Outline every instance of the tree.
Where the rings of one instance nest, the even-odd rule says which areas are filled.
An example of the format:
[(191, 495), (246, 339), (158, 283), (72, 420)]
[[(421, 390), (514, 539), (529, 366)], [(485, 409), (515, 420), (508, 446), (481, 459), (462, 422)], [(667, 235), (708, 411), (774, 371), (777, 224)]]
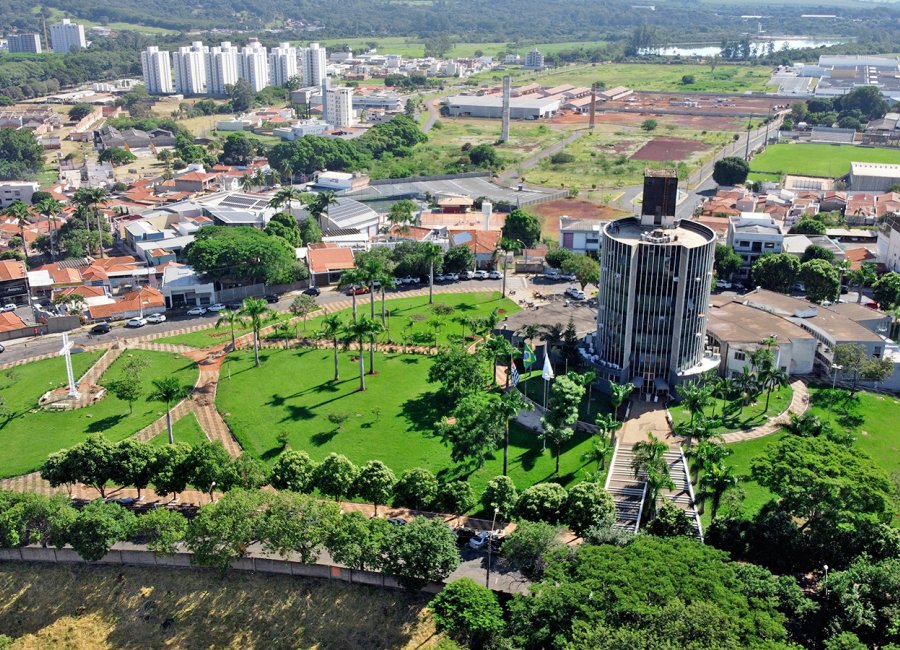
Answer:
[(802, 264), (814, 259), (823, 260), (831, 264), (834, 260), (834, 253), (828, 249), (815, 244), (812, 244), (806, 248), (801, 258), (801, 264)]
[(743, 264), (743, 260), (741, 256), (734, 251), (734, 249), (724, 244), (716, 244), (714, 266), (717, 277), (730, 280), (741, 268)]
[(174, 554), (177, 549), (177, 544), (185, 539), (188, 527), (188, 520), (181, 513), (165, 508), (156, 508), (147, 513), (135, 518), (134, 534), (145, 542), (148, 549), (156, 553), (167, 554)]
[(307, 200), (307, 209), (310, 215), (317, 223), (320, 229), (324, 229), (323, 220), (327, 215), (330, 207), (339, 203), (333, 191), (326, 190), (310, 195), (305, 195)]
[(460, 245), (456, 246), (451, 246), (444, 255), (443, 260), (443, 268), (446, 272), (461, 273), (471, 270), (475, 267), (475, 256), (471, 248), (465, 245)]
[(469, 511), (475, 505), (476, 501), (473, 491), (469, 483), (461, 480), (447, 482), (441, 485), (439, 489), (438, 500), (444, 510), (455, 515), (458, 520), (462, 513)]
[(380, 460), (370, 460), (360, 468), (352, 490), (353, 494), (373, 504), (376, 517), (378, 513), (377, 508), (379, 503), (387, 503), (393, 493), (393, 489), (396, 482), (396, 478), (393, 472)]
[(127, 438), (116, 445), (112, 461), (113, 467), (112, 480), (120, 486), (132, 486), (136, 488), (139, 502), (142, 497), (140, 492), (149, 485), (153, 477), (156, 464), (157, 450), (148, 443), (140, 441), (134, 438)]
[(115, 543), (126, 539), (131, 535), (134, 525), (135, 515), (118, 504), (99, 500), (90, 503), (82, 509), (68, 531), (68, 541), (76, 552), (86, 561), (93, 562), (101, 560)]
[(541, 227), (540, 222), (537, 217), (521, 209), (515, 208), (507, 217), (501, 232), (503, 238), (512, 241), (520, 240), (525, 247), (530, 248), (540, 241), (541, 231)]
[(61, 450), (48, 455), (39, 470), (41, 478), (49, 483), (54, 488), (64, 484), (70, 497), (72, 485), (78, 481), (78, 468), (75, 464), (75, 455), (69, 453), (69, 450)]
[(384, 550), (387, 540), (392, 534), (393, 525), (384, 518), (371, 518), (358, 511), (352, 511), (343, 514), (332, 527), (325, 544), (333, 560), (357, 570), (379, 571), (382, 567)]
[[(364, 353), (366, 340), (371, 340), (374, 347), (374, 338), (381, 331), (382, 327), (380, 323), (366, 316), (362, 316), (357, 320), (348, 324), (345, 330), (349, 339), (357, 342), (358, 348), (359, 376), (360, 380), (359, 391), (366, 391), (365, 380)], [(370, 363), (371, 368), (373, 365), (373, 359)]]
[(285, 559), (295, 552), (299, 557), (300, 561), (306, 564), (315, 563), (323, 546), (341, 517), (341, 510), (337, 504), (324, 502), (308, 495), (289, 492), (279, 492), (266, 497), (266, 507), (259, 519), (258, 528), (258, 538), (267, 552), (276, 553)]
[(197, 232), (194, 240), (185, 250), (185, 260), (199, 273), (211, 280), (231, 284), (254, 284), (259, 283), (274, 284), (289, 283), (307, 276), (298, 265), (294, 248), (282, 237), (272, 237), (255, 228), (244, 226), (207, 226)]
[[(276, 191), (273, 197), (268, 201), (267, 206), (279, 211), (283, 208), (287, 208), (289, 212), (279, 212), (279, 214), (287, 214), (293, 218), (290, 214), (290, 211), (293, 207), (294, 202), (302, 203), (305, 197), (305, 193), (293, 187), (283, 187)], [(294, 222), (296, 226), (296, 220)]]
[(801, 530), (822, 525), (831, 528), (854, 528), (865, 522), (888, 522), (892, 515), (891, 485), (884, 473), (867, 455), (855, 449), (840, 445), (824, 437), (807, 437), (787, 436), (768, 446), (752, 463), (752, 477), (780, 497), (778, 508), (801, 521)]
[(690, 412), (690, 419), (689, 424), (693, 425), (695, 418), (697, 414), (703, 415), (703, 411), (709, 403), (711, 397), (709, 389), (698, 382), (688, 382), (676, 387), (676, 392), (682, 405)]
[(464, 643), (469, 647), (480, 647), (484, 641), (504, 629), (502, 610), (495, 594), (488, 588), (478, 584), (469, 578), (463, 578), (446, 585), (434, 598), (429, 605), (438, 630), (445, 632)]
[(575, 255), (572, 251), (557, 244), (552, 246), (545, 255), (545, 263), (552, 268), (561, 269), (563, 263)]
[(703, 473), (700, 479), (700, 487), (704, 489), (704, 497), (708, 495), (712, 499), (711, 510), (711, 518), (715, 520), (721, 501), (722, 495), (729, 489), (737, 485), (738, 480), (734, 473), (734, 468), (721, 462), (708, 465), (703, 468)]
[(691, 85), (695, 83), (695, 75), (683, 75), (681, 80), (681, 84), (684, 85)]
[(260, 331), (265, 323), (269, 322), (277, 316), (274, 311), (268, 307), (268, 303), (264, 299), (256, 298), (246, 298), (240, 311), (239, 312), (241, 316), (249, 321), (253, 335), (253, 340), (255, 367), (259, 367), (260, 363), (259, 354), (259, 345)]
[(619, 384), (615, 382), (609, 381), (610, 399), (613, 411), (613, 416), (617, 418), (618, 416), (618, 412), (625, 399), (631, 394), (635, 387), (632, 383)]
[(101, 497), (105, 499), (106, 484), (111, 480), (115, 470), (114, 465), (116, 453), (116, 447), (102, 434), (91, 434), (87, 439), (68, 450), (70, 461), (76, 472), (75, 480), (97, 489)]
[(270, 478), (270, 482), (273, 487), (280, 490), (288, 490), (300, 493), (309, 493), (313, 490), (316, 465), (304, 450), (289, 450), (283, 452), (278, 458), (272, 468)]
[(523, 576), (533, 581), (539, 580), (543, 576), (549, 559), (556, 550), (564, 547), (559, 538), (559, 528), (544, 522), (521, 521), (514, 532), (508, 537), (503, 547), (503, 554), (506, 559), (521, 572)]
[(516, 509), (519, 516), (530, 521), (544, 521), (555, 524), (561, 521), (567, 498), (567, 492), (561, 485), (554, 483), (539, 483), (528, 488), (522, 492), (517, 503)]
[(900, 305), (900, 273), (892, 271), (883, 275), (876, 281), (872, 285), (874, 299), (880, 305), (882, 309), (889, 309)]
[(289, 308), (292, 314), (303, 319), (304, 331), (307, 316), (320, 308), (312, 296), (305, 294), (298, 294), (293, 300)]
[(868, 359), (868, 354), (865, 347), (859, 344), (843, 343), (845, 344), (837, 344), (834, 349), (833, 364), (841, 367), (841, 372), (846, 374), (850, 373), (852, 377), (851, 396), (855, 394), (860, 376), (865, 365)]
[(656, 129), (658, 125), (657, 121), (653, 119), (645, 119), (641, 124), (641, 129), (648, 132)]
[(613, 451), (613, 447), (610, 440), (603, 435), (600, 435), (594, 440), (590, 449), (582, 454), (581, 459), (587, 463), (594, 462), (597, 464), (598, 476), (600, 471), (604, 469), (606, 460)]
[(753, 281), (756, 285), (768, 290), (784, 293), (788, 293), (796, 282), (800, 269), (801, 264), (795, 256), (784, 253), (779, 254), (767, 254), (760, 257), (752, 264), (751, 271)]
[(713, 176), (714, 181), (719, 185), (731, 186), (741, 184), (745, 182), (750, 171), (749, 164), (741, 158), (737, 157), (724, 157), (714, 163)]
[(360, 470), (345, 456), (337, 453), (331, 453), (313, 471), (313, 483), (324, 495), (331, 496), (338, 500), (343, 497), (352, 497), (354, 484)]
[(436, 244), (432, 242), (425, 242), (420, 249), (420, 259), (429, 269), (428, 278), (429, 276), (429, 304), (433, 304), (433, 289), (434, 271), (437, 266), (439, 268), (443, 261), (443, 250)]
[(663, 500), (656, 515), (647, 527), (647, 531), (652, 535), (660, 537), (694, 536), (695, 532), (694, 527), (688, 514), (672, 502), (668, 500)]
[(73, 105), (68, 112), (68, 117), (71, 122), (79, 122), (94, 111), (94, 108), (91, 104), (80, 102)]
[(16, 199), (4, 210), (4, 214), (14, 219), (19, 227), (21, 244), (23, 251), (27, 253), (27, 243), (24, 232), (26, 226), (30, 225), (31, 209), (26, 203)]
[[(229, 472), (232, 485), (238, 487), (249, 490), (258, 489), (264, 486), (268, 483), (268, 468), (265, 463), (246, 452), (245, 451), (231, 461), (231, 467)], [(226, 489), (223, 484), (222, 489)]]
[(219, 312), (215, 326), (217, 329), (226, 325), (229, 327), (231, 336), (231, 350), (236, 350), (236, 328), (244, 323), (239, 311), (230, 309), (226, 309)]
[(334, 366), (334, 380), (336, 383), (339, 379), (338, 343), (341, 333), (345, 331), (345, 326), (337, 314), (330, 314), (323, 317), (321, 322), (323, 327), (321, 335), (332, 341)]
[(55, 259), (55, 247), (57, 215), (63, 211), (63, 204), (50, 195), (40, 200), (35, 200), (37, 193), (32, 196), (32, 203), (36, 210), (42, 215), (46, 216), (48, 221), (48, 235), (49, 249), (52, 259)]
[(510, 477), (505, 475), (495, 477), (488, 482), (481, 498), (481, 502), (487, 512), (497, 510), (498, 516), (502, 519), (509, 520), (514, 514), (518, 499), (518, 492), (514, 483)]
[(393, 225), (405, 228), (414, 220), (414, 216), (418, 208), (417, 204), (413, 201), (408, 199), (403, 199), (391, 205), (387, 217), (389, 222)]
[(187, 396), (189, 391), (189, 387), (181, 383), (174, 375), (169, 375), (152, 381), (153, 389), (148, 396), (149, 401), (159, 401), (165, 403), (166, 411), (166, 420), (169, 445), (174, 444), (174, 440), (171, 417), (171, 406)]
[(549, 440), (555, 447), (556, 463), (555, 473), (559, 475), (559, 465), (562, 445), (573, 436), (575, 423), (577, 422), (579, 407), (585, 392), (584, 386), (564, 375), (557, 378), (552, 385), (547, 409), (541, 419), (542, 431), (541, 435), (545, 440)]
[(849, 281), (857, 287), (857, 304), (861, 303), (863, 295), (863, 289), (867, 286), (871, 286), (878, 278), (875, 264), (871, 263), (862, 263), (858, 269), (850, 271), (849, 276)]
[(33, 178), (43, 169), (44, 161), (44, 154), (42, 145), (38, 141), (33, 131), (29, 129), (10, 129), (0, 129), (0, 180), (9, 180)]
[(246, 134), (242, 132), (229, 134), (225, 139), (220, 160), (224, 165), (239, 166), (245, 166), (253, 162), (256, 153), (254, 144)]
[(245, 555), (250, 545), (259, 538), (261, 508), (266, 498), (263, 492), (235, 489), (226, 493), (216, 502), (202, 507), (190, 524), (186, 538), (186, 546), (193, 553), (192, 562), (198, 565), (218, 569), (223, 575), (233, 563)]
[(485, 458), (497, 449), (504, 424), (496, 408), (500, 399), (495, 393), (473, 392), (461, 398), (452, 412), (451, 419), (445, 418), (435, 426), (443, 442), (451, 447), (451, 458), (456, 462), (471, 460), (475, 467), (480, 469), (484, 464)]
[(236, 478), (235, 472), (230, 456), (220, 441), (203, 441), (192, 447), (186, 462), (190, 470), (190, 483), (198, 489), (209, 494), (212, 501), (214, 489), (218, 487), (223, 492), (228, 491), (235, 482)]
[(190, 467), (187, 461), (192, 447), (183, 443), (176, 443), (161, 448), (157, 450), (156, 462), (153, 471), (152, 484), (157, 494), (164, 496), (171, 493), (177, 500), (177, 495), (185, 490), (190, 478)]
[(126, 373), (119, 379), (110, 382), (107, 386), (108, 390), (118, 399), (127, 402), (129, 406), (129, 414), (133, 414), (133, 402), (139, 399), (143, 393), (142, 377), (136, 373)]
[(600, 266), (597, 261), (586, 255), (574, 255), (564, 262), (562, 268), (563, 272), (574, 275), (581, 287), (582, 291), (590, 284), (598, 285), (600, 277)]
[(615, 505), (611, 496), (597, 483), (585, 481), (572, 487), (568, 494), (565, 510), (565, 521), (576, 534), (582, 535), (588, 528), (610, 526), (615, 520)]
[(99, 154), (98, 158), (100, 162), (109, 162), (113, 167), (129, 164), (138, 159), (131, 151), (116, 147), (107, 147)]
[(825, 235), (827, 228), (826, 224), (819, 220), (811, 216), (802, 216), (791, 228), (790, 233), (793, 234), (820, 235)]
[(407, 98), (404, 108), (404, 114), (408, 117), (414, 119), (416, 114), (416, 109), (415, 104), (411, 98)]
[(900, 615), (897, 608), (900, 591), (900, 559), (894, 558), (876, 561), (864, 556), (855, 560), (846, 570), (833, 573), (827, 578), (827, 585), (819, 585), (825, 592), (830, 632), (852, 632), (866, 643), (858, 647), (893, 647), (887, 644), (900, 644)]
[(452, 347), (438, 352), (428, 374), (428, 382), (440, 384), (439, 394), (445, 403), (456, 404), (467, 395), (480, 390), (489, 382), (488, 371), (481, 360), (475, 355), (471, 355), (464, 349), (460, 347)]
[(384, 571), (395, 576), (404, 587), (417, 589), (430, 582), (441, 582), (457, 568), (460, 562), (460, 558), (456, 543), (456, 535), (441, 520), (418, 517), (406, 525), (394, 527), (385, 546)]
[(502, 162), (495, 148), (488, 144), (484, 143), (472, 147), (468, 152), (468, 158), (475, 167), (485, 169), (495, 169), (501, 166)]
[(438, 491), (438, 482), (434, 474), (424, 468), (414, 468), (404, 472), (394, 487), (395, 501), (397, 505), (404, 506), (414, 510), (425, 510), (434, 505)]
[(303, 241), (300, 229), (296, 220), (292, 215), (286, 212), (279, 212), (274, 215), (266, 226), (264, 231), (267, 235), (280, 237), (286, 241), (291, 246), (295, 248), (302, 246)]
[(307, 218), (299, 223), (299, 229), (302, 240), (306, 245), (313, 243), (322, 241), (323, 234), (316, 220), (311, 218)]
[(231, 102), (231, 107), (235, 113), (240, 113), (249, 110), (255, 104), (255, 94), (247, 79), (239, 78), (236, 83), (226, 85), (226, 90)]

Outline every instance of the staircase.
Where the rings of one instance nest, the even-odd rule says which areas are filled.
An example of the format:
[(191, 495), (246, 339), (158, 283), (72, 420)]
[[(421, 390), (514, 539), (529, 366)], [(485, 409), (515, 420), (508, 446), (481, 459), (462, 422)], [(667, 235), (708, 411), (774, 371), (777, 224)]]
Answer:
[(696, 509), (693, 488), (691, 484), (688, 466), (683, 451), (680, 447), (676, 449), (671, 449), (664, 454), (669, 470), (669, 475), (676, 486), (674, 490), (665, 490), (661, 496), (670, 500), (677, 506), (686, 512), (693, 523), (696, 537), (703, 542), (703, 533), (699, 515)]
[(605, 488), (613, 498), (616, 510), (614, 526), (636, 532), (639, 528), (645, 495), (646, 485), (644, 481), (635, 478), (631, 466), (633, 455), (631, 447), (623, 447), (620, 442), (617, 442), (610, 464), (610, 469), (606, 479)]

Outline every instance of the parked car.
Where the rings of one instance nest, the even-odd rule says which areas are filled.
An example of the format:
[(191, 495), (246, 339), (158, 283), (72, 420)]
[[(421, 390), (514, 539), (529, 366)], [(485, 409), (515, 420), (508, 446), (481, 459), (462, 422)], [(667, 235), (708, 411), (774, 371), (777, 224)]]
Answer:
[(575, 275), (567, 273), (561, 273), (559, 277), (561, 281), (575, 281), (576, 279)]
[(560, 274), (558, 270), (554, 268), (550, 268), (545, 270), (543, 275), (546, 280), (555, 282), (560, 280)]
[(196, 316), (205, 315), (207, 311), (204, 307), (198, 306), (188, 310), (187, 314), (192, 316)]
[(406, 276), (402, 278), (401, 279), (402, 283), (406, 285), (413, 285), (418, 284), (419, 280), (418, 278), (411, 276)]
[(475, 274), (476, 272), (471, 270), (467, 270), (464, 274), (462, 274), (463, 279), (470, 280), (475, 279), (476, 275)]
[(227, 304), (227, 308), (232, 311), (240, 311), (243, 307), (243, 303), (238, 302), (236, 303), (231, 303)]
[(500, 537), (495, 533), (491, 531), (480, 531), (468, 541), (469, 547), (475, 550), (481, 550), (486, 549), (489, 543), (496, 547)]
[(267, 303), (272, 304), (278, 303), (281, 297), (278, 293), (275, 293), (265, 295), (265, 299)]
[(207, 308), (208, 311), (216, 313), (220, 312), (226, 309), (226, 305), (219, 303), (214, 303)]
[(130, 319), (126, 322), (125, 326), (129, 328), (139, 328), (145, 326), (148, 322), (146, 318), (142, 317), (136, 317)]
[(11, 312), (16, 310), (18, 306), (12, 303), (6, 303), (8, 304), (4, 304), (1, 309), (0, 307), (0, 312)]
[(446, 275), (446, 280), (454, 282), (459, 281), (460, 277), (459, 274), (455, 273), (450, 273)]
[(302, 292), (307, 295), (314, 296), (320, 296), (321, 292), (320, 288), (315, 286), (310, 286)]
[(485, 280), (483, 279), (488, 279), (489, 275), (487, 271), (482, 270), (478, 270), (474, 272), (474, 279)]
[(402, 526), (407, 524), (407, 521), (401, 517), (391, 517), (386, 520), (393, 525), (398, 526)]
[(586, 300), (586, 297), (582, 290), (576, 287), (569, 287), (564, 292), (566, 296), (572, 299), (577, 301), (581, 301)]
[(493, 270), (488, 273), (488, 278), (491, 279), (502, 279), (503, 275), (500, 271), (496, 270)]
[(717, 279), (716, 284), (717, 288), (726, 290), (732, 288), (733, 286), (731, 282), (727, 280), (722, 279), (722, 280)]
[(477, 535), (476, 531), (467, 527), (462, 526), (454, 529), (458, 545), (463, 546), (467, 545), (469, 541)]
[(0, 346), (0, 353), (6, 352), (5, 351), (5, 345), (4, 347), (1, 343)]
[(146, 319), (148, 323), (158, 324), (166, 321), (166, 315), (159, 313), (155, 313), (147, 316)]
[(434, 276), (434, 281), (437, 282), (442, 282), (446, 281), (447, 277), (445, 274), (440, 273)]
[(349, 296), (356, 295), (360, 295), (369, 293), (369, 289), (367, 286), (359, 285), (352, 285), (346, 289), (345, 294)]
[(111, 329), (110, 323), (102, 322), (98, 323), (91, 328), (90, 333), (96, 335), (110, 333)]

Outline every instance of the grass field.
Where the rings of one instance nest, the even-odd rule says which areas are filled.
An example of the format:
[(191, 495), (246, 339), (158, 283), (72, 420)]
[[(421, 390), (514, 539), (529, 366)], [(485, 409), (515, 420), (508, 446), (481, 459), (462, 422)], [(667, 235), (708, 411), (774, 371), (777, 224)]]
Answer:
[[(0, 477), (19, 475), (36, 469), (49, 453), (72, 446), (92, 433), (102, 432), (111, 440), (116, 441), (126, 438), (152, 422), (165, 413), (163, 404), (142, 399), (135, 402), (133, 414), (129, 414), (129, 405), (110, 394), (92, 406), (74, 411), (52, 412), (37, 409), (37, 401), (48, 389), (65, 384), (64, 360), (60, 359), (49, 359), (28, 364), (4, 371), (0, 376), (0, 390), (12, 415), (0, 428), (3, 444), (0, 454)], [(150, 365), (142, 372), (144, 389), (149, 393), (151, 380), (174, 374), (185, 384), (193, 385), (197, 376), (196, 364), (181, 356), (165, 353), (145, 351), (131, 351), (116, 360), (100, 380), (100, 384), (107, 384), (121, 376), (125, 362), (130, 355), (147, 359)], [(100, 354), (81, 353), (72, 357), (77, 375), (83, 373)]]
[(444, 643), (427, 613), (427, 596), (401, 591), (286, 576), (231, 572), (223, 577), (209, 571), (126, 567), (5, 563), (0, 570), (0, 631), (16, 639), (11, 648), (18, 650), (109, 650), (113, 648), (210, 648), (260, 650), (372, 648), (432, 649)]
[[(194, 446), (208, 439), (205, 433), (193, 413), (190, 413), (173, 423), (173, 437), (176, 443), (183, 443)], [(165, 430), (150, 439), (150, 444), (157, 448), (168, 445), (168, 434)]]
[[(777, 416), (786, 410), (790, 404), (792, 396), (792, 389), (788, 385), (772, 392), (769, 402), (769, 409), (765, 410), (766, 394), (762, 393), (755, 401), (746, 406), (739, 415), (736, 411), (726, 419), (724, 425), (715, 429), (713, 435), (749, 429), (766, 423), (769, 419)], [(690, 421), (690, 413), (682, 405), (674, 405), (669, 408), (675, 426)], [(706, 410), (706, 415), (719, 414), (729, 410), (729, 402), (716, 398), (711, 398), (710, 406)]]
[[(900, 400), (893, 397), (867, 392), (859, 392), (857, 407), (851, 410), (853, 417), (849, 420), (843, 417), (843, 408), (829, 406), (824, 399), (830, 392), (830, 388), (811, 388), (812, 404), (810, 411), (824, 420), (831, 422), (836, 429), (843, 430), (849, 423), (856, 436), (855, 446), (869, 455), (875, 464), (885, 470), (888, 474), (900, 471), (900, 431), (895, 424), (900, 412)], [(752, 461), (784, 436), (792, 434), (784, 432), (749, 441), (727, 445), (734, 453), (726, 459), (726, 463), (734, 466), (736, 474), (742, 477), (740, 487), (746, 492), (742, 510), (747, 514), (754, 514), (774, 496), (768, 490), (750, 478)], [(705, 521), (710, 517), (707, 512)]]
[(85, 26), (85, 31), (94, 26), (102, 26), (118, 31), (136, 31), (146, 34), (173, 34), (178, 32), (170, 29), (124, 22), (96, 23), (79, 16), (79, 17), (71, 16), (59, 9), (38, 4), (32, 7), (31, 11), (35, 14), (39, 14), (42, 8), (49, 13), (50, 17), (46, 20), (48, 25), (55, 23), (66, 16), (71, 17), (73, 21)]
[[(231, 342), (231, 333), (230, 326), (224, 324), (221, 328), (212, 327), (194, 332), (158, 339), (158, 343), (169, 343), (199, 347), (204, 347)], [(293, 316), (288, 312), (279, 312), (273, 320), (267, 324), (272, 325), (287, 320)], [(239, 337), (252, 331), (249, 326), (237, 326), (235, 330), (235, 336)]]
[[(367, 391), (358, 393), (358, 365), (355, 352), (340, 352), (340, 381), (333, 382), (333, 358), (331, 350), (263, 350), (261, 370), (253, 368), (253, 354), (247, 351), (229, 356), (231, 378), (220, 381), (216, 405), (246, 451), (271, 463), (281, 449), (276, 437), (283, 431), (288, 434), (291, 448), (306, 450), (314, 460), (321, 460), (331, 452), (342, 453), (359, 465), (371, 459), (381, 459), (398, 475), (413, 467), (423, 466), (445, 478), (467, 478), (476, 494), (480, 494), (488, 480), (502, 472), (502, 450), (498, 450), (480, 469), (453, 465), (449, 450), (434, 433), (434, 424), (447, 414), (447, 406), (436, 399), (435, 387), (426, 380), (431, 361), (428, 357), (376, 353), (376, 376), (366, 375)], [(542, 443), (533, 432), (515, 426), (511, 429), (509, 474), (520, 489), (541, 481), (554, 480), (554, 457), (548, 450), (542, 454)], [(568, 486), (596, 468), (586, 467), (579, 457), (590, 447), (589, 438), (581, 433), (563, 448), (559, 481)]]
[[(739, 92), (752, 91), (765, 92), (771, 69), (766, 66), (719, 66), (713, 71), (707, 66), (691, 64), (599, 64), (573, 65), (538, 73), (521, 70), (491, 72), (473, 76), (472, 80), (479, 82), (498, 82), (506, 73), (513, 76), (515, 85), (536, 81), (546, 86), (553, 86), (566, 83), (588, 87), (595, 82), (602, 82), (609, 88), (621, 85), (639, 90), (683, 92), (687, 90), (694, 92)], [(693, 75), (696, 83), (685, 87), (681, 82), (683, 75)]]
[[(340, 38), (326, 39), (319, 42), (330, 49), (345, 45), (349, 46), (354, 53), (367, 51), (370, 43), (375, 43), (379, 54), (397, 54), (408, 57), (423, 57), (425, 50), (424, 42), (415, 38), (407, 37), (379, 37), (377, 38)], [(474, 57), (479, 50), (485, 55), (496, 57), (499, 53), (509, 51), (508, 43), (502, 42), (488, 42), (482, 43), (458, 42), (453, 45), (446, 56), (450, 58), (463, 57)], [(600, 41), (579, 41), (577, 42), (545, 43), (536, 44), (536, 47), (546, 54), (583, 47), (598, 47), (604, 43)], [(523, 55), (533, 46), (529, 43), (518, 48), (519, 53)], [(306, 41), (299, 41), (301, 45), (306, 45)]]
[(770, 146), (750, 161), (751, 172), (749, 176), (750, 180), (778, 181), (786, 174), (793, 174), (820, 177), (837, 178), (850, 173), (850, 162), (897, 163), (900, 158), (896, 149), (859, 147), (850, 145), (810, 144), (779, 144)]

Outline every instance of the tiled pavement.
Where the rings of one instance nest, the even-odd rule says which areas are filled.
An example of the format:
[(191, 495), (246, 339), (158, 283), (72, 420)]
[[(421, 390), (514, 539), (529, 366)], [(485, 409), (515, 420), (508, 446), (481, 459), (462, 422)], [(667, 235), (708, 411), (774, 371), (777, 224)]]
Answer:
[(725, 443), (734, 443), (759, 438), (776, 432), (789, 422), (791, 414), (803, 414), (809, 407), (809, 393), (806, 383), (800, 379), (791, 382), (792, 394), (792, 400), (787, 410), (780, 415), (771, 419), (766, 423), (752, 429), (724, 434), (721, 437)]

